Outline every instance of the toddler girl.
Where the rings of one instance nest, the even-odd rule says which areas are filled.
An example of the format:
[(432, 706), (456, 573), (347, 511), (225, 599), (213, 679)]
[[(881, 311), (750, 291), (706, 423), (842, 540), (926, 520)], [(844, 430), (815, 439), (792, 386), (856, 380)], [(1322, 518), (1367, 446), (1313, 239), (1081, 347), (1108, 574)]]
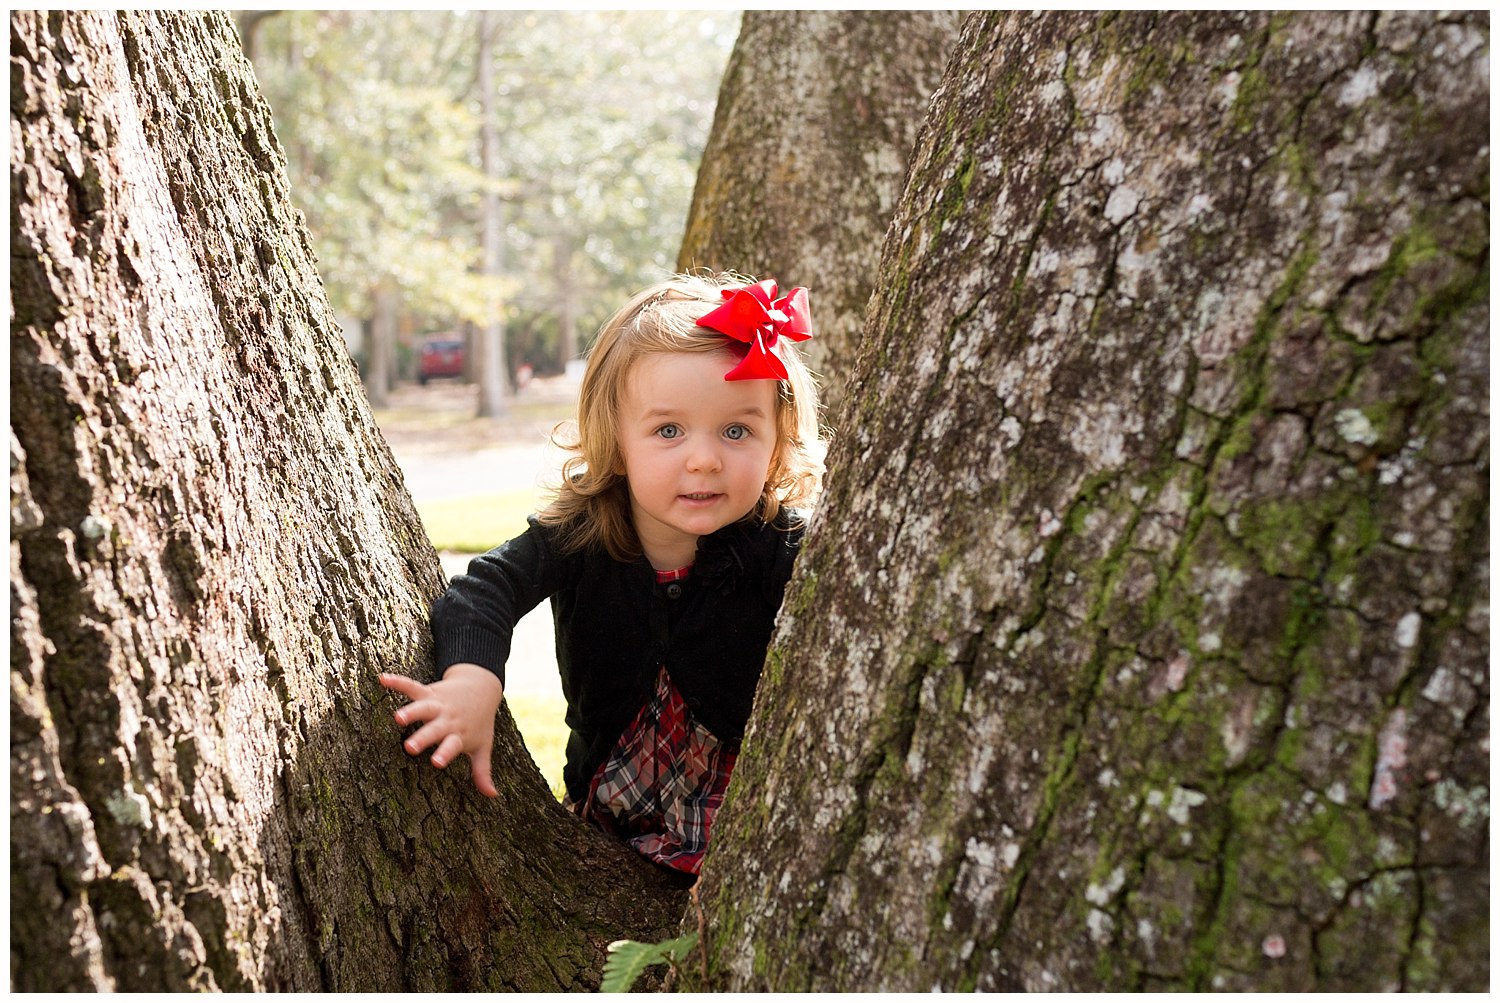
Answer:
[(794, 507), (811, 503), (820, 470), (815, 384), (792, 344), (812, 334), (805, 289), (778, 298), (774, 280), (739, 286), (732, 277), (679, 277), (639, 293), (604, 326), (591, 353), (581, 390), (575, 442), (556, 498), (520, 536), (473, 560), (434, 606), (432, 619), (440, 681), (427, 685), (387, 673), (380, 682), (412, 700), (395, 714), (398, 723), (425, 722), (404, 744), (410, 755), (437, 746), (430, 760), (438, 768), (467, 753), (478, 790), (495, 797), (489, 759), (513, 626), (523, 614), (550, 597), (569, 729), (564, 776), (567, 806), (663, 866), (696, 874), (737, 753), (772, 629), (804, 527)]

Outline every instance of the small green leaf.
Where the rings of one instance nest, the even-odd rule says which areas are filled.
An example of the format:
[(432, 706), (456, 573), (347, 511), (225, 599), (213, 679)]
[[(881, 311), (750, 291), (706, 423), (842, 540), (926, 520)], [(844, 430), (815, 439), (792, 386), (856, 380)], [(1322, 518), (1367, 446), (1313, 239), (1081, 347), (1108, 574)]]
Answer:
[(626, 992), (631, 988), (648, 967), (663, 963), (677, 964), (697, 945), (698, 933), (690, 933), (680, 937), (655, 944), (646, 944), (629, 940), (622, 940), (611, 943), (608, 947), (609, 956), (604, 967), (600, 992)]

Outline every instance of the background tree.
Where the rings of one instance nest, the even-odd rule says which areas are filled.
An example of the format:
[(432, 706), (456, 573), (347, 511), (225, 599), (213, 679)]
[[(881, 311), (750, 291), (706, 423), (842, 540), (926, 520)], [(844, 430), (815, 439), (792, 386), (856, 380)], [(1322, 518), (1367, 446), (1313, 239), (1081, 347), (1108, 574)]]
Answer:
[(274, 108), (276, 132), (287, 150), (294, 202), (305, 214), (319, 255), (318, 266), (337, 313), (367, 320), (366, 385), (378, 406), (397, 375), (397, 340), (403, 317), (436, 317), (438, 329), (467, 320), (482, 324), (502, 290), (484, 273), (478, 209), (486, 186), (479, 159), (479, 109), (468, 105), (460, 88), (473, 88), (475, 20), (417, 12), (285, 11), (259, 25), (257, 73)]
[(804, 348), (811, 366), (824, 377), (824, 397), (830, 416), (836, 412), (857, 353), (858, 340), (879, 262), (879, 249), (901, 191), (910, 152), (957, 35), (962, 15), (953, 11), (748, 11), (719, 91), (713, 126), (698, 176), (677, 267), (727, 269), (813, 288), (818, 337)]
[[(402, 314), (416, 331), (488, 325), (496, 299), (503, 301), (508, 362), (556, 372), (580, 352), (584, 340), (629, 294), (671, 270), (712, 110), (713, 95), (733, 38), (735, 17), (713, 12), (287, 12), (261, 24), (256, 66), (288, 155), (294, 200), (306, 211), (330, 297), (339, 312), (368, 318), (377, 278), (387, 275), (400, 292)], [(491, 16), (489, 75), (498, 141), (491, 180), (482, 169), (480, 73), (476, 61), (479, 21)], [(503, 201), (504, 280), (484, 279), (480, 216), (487, 195)]]
[(234, 13), (235, 25), (246, 57), (253, 62), (257, 57), (257, 37), (259, 28), (265, 20), (283, 12), (273, 9), (264, 10), (241, 10)]
[[(494, 86), (493, 57), (497, 24), (496, 11), (479, 11), (476, 64), (476, 79), (480, 112), (480, 163), (486, 186), (482, 195), (480, 225), (483, 273), (498, 282), (503, 272), (503, 221), (497, 189), (502, 181), (500, 174), (500, 139), (497, 124), (497, 97)], [(506, 408), (506, 362), (503, 305), (497, 298), (487, 305), (477, 340), (478, 372), (478, 417), (498, 418)]]
[(552, 798), (503, 712), (496, 753), (499, 801), (481, 799), (464, 777), (440, 775), (402, 756), (377, 671), (431, 672), (426, 613), (442, 574), (368, 407), (316, 274), (307, 234), (291, 204), (283, 156), (227, 15), (20, 11), (11, 15), (11, 490), (11, 982), (19, 990), (587, 988), (596, 983), (607, 941), (662, 932), (683, 905), (638, 856), (571, 819)]
[(594, 332), (631, 293), (672, 271), (699, 160), (712, 118), (714, 95), (734, 38), (737, 17), (721, 12), (640, 12), (598, 11), (565, 14), (540, 12), (507, 15), (508, 47), (498, 54), (497, 85), (502, 96), (505, 167), (516, 184), (506, 242), (519, 281), (509, 315), (517, 336), (512, 343), (533, 356), (533, 363), (562, 365), (579, 355)]
[(1488, 18), (1485, 14), (974, 15), (931, 112), (886, 247), (843, 433), (831, 454), (829, 486), (795, 574), (703, 881), (716, 983), (735, 989), (1482, 989), (1488, 985)]

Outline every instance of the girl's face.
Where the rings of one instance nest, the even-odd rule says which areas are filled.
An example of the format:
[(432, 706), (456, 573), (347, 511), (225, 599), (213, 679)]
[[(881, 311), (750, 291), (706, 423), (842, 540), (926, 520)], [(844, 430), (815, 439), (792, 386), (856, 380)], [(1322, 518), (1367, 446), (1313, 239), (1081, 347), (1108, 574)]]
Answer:
[(724, 376), (736, 361), (728, 352), (652, 354), (635, 363), (627, 377), (618, 418), (619, 444), (631, 498), (633, 521), (646, 556), (658, 570), (672, 570), (692, 563), (698, 538), (739, 520), (753, 510), (764, 488), (776, 445), (776, 382), (771, 380), (725, 381)]

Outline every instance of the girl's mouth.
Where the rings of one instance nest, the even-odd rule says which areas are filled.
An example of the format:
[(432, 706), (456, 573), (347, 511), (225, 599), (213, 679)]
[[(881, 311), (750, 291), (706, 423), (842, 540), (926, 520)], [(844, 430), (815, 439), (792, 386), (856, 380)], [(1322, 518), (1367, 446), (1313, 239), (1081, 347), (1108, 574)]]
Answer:
[(702, 503), (712, 501), (721, 496), (717, 493), (700, 492), (680, 495), (679, 497), (685, 501)]

